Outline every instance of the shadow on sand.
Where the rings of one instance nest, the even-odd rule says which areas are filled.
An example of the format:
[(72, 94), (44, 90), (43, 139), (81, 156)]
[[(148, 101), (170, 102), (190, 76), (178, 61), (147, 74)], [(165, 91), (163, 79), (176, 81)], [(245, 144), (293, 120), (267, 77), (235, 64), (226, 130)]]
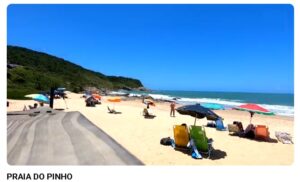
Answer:
[[(202, 156), (207, 159), (214, 160), (224, 159), (227, 155), (228, 154), (224, 151), (218, 149), (214, 149), (211, 153), (210, 157), (209, 159), (207, 154), (205, 154), (201, 153)], [(190, 148), (175, 148), (175, 151), (178, 151), (183, 153), (191, 157), (191, 154), (192, 152)]]
[(274, 143), (278, 143), (278, 140), (273, 138), (269, 138), (266, 140), (261, 139), (249, 138), (245, 137), (241, 135), (235, 134), (228, 134), (231, 136), (238, 137), (246, 139), (255, 141), (260, 142)]

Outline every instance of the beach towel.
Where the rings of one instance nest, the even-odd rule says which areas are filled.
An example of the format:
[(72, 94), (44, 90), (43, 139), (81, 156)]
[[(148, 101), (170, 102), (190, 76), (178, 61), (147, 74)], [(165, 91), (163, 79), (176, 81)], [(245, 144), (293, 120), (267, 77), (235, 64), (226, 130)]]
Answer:
[(292, 137), (289, 133), (285, 132), (276, 131), (275, 134), (276, 138), (281, 142), (284, 144), (293, 144)]
[(202, 156), (199, 152), (197, 148), (193, 139), (190, 140), (190, 145), (192, 149), (192, 156), (191, 154), (192, 158), (198, 159), (202, 159)]

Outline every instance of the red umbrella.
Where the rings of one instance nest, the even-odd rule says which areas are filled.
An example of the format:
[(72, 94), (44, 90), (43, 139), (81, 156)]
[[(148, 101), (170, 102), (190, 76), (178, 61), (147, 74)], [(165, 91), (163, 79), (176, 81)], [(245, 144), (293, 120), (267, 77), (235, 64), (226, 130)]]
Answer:
[(148, 104), (154, 106), (155, 106), (155, 103), (152, 101), (147, 99), (143, 101), (145, 102), (144, 103), (147, 105)]
[(101, 98), (102, 97), (98, 94), (92, 94), (92, 96), (96, 99), (100, 100)]
[(243, 105), (233, 108), (239, 110), (246, 111), (250, 112), (250, 124), (251, 122), (252, 118), (254, 114), (255, 113), (267, 115), (274, 115), (274, 113), (258, 105), (254, 104), (247, 104)]

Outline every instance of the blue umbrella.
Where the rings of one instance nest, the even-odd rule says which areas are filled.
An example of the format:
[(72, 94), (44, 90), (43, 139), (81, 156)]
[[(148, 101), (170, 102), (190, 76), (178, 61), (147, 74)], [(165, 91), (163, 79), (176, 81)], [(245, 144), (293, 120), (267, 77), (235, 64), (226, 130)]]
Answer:
[(33, 97), (33, 100), (40, 102), (46, 103), (49, 104), (50, 100), (49, 102), (49, 98), (44, 95), (40, 94), (36, 95), (38, 96)]
[(224, 110), (225, 109), (223, 105), (214, 103), (205, 103), (201, 104), (203, 107), (214, 110)]

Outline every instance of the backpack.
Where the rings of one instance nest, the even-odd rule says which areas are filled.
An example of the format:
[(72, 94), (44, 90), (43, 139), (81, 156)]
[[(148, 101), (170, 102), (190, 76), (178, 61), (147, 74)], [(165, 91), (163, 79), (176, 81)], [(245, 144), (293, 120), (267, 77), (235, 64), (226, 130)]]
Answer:
[(166, 145), (167, 146), (172, 144), (172, 141), (170, 137), (165, 137), (167, 138), (162, 138), (160, 141), (161, 146), (162, 145)]

